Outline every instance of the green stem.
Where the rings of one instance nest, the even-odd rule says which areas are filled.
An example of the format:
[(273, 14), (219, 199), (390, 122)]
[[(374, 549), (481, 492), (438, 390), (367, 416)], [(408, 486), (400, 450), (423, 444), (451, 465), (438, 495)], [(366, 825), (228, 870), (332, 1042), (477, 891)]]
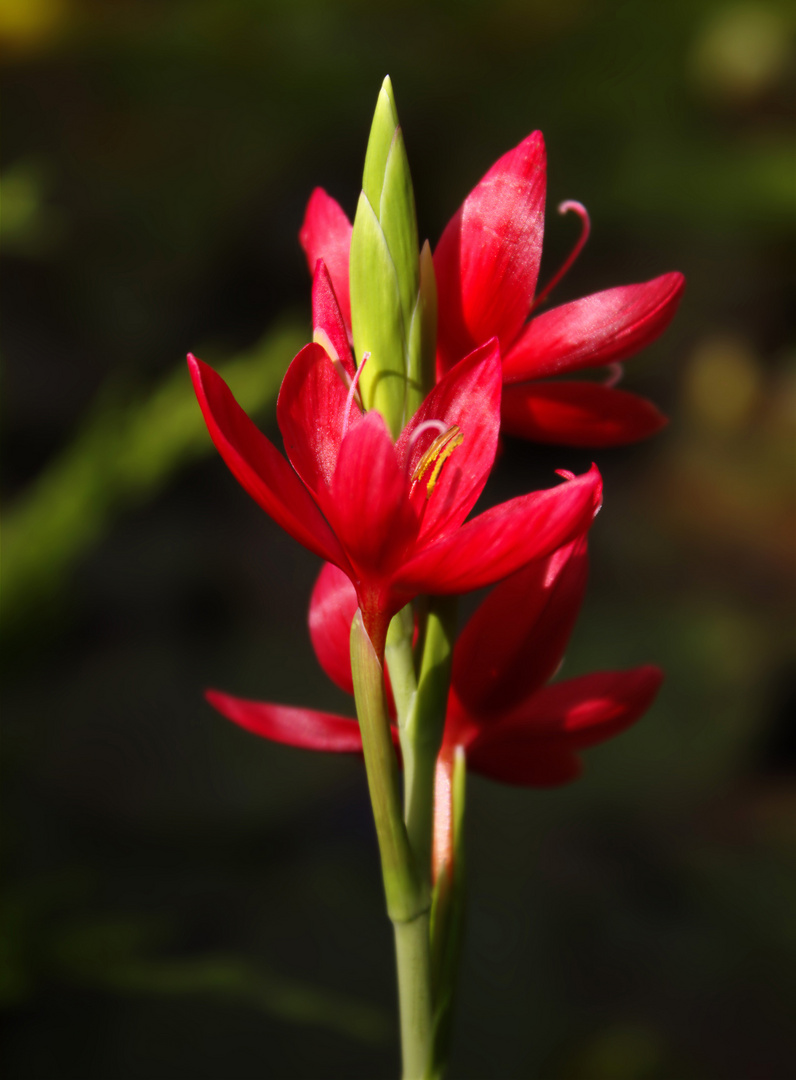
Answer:
[(430, 1067), (433, 1045), (433, 1030), (429, 923), (430, 885), (428, 873), (418, 870), (403, 819), (396, 762), (385, 698), (383, 665), (385, 630), (376, 637), (380, 645), (378, 652), (358, 610), (351, 627), (351, 661), (356, 705), (362, 737), (367, 776), (379, 846), (388, 913), (394, 927), (398, 971), (402, 1056), (404, 1064), (404, 1080), (423, 1080)]
[(382, 663), (358, 610), (353, 620), (351, 630), (351, 661), (356, 707), (359, 720), (369, 789), (380, 852), (388, 912), (393, 921), (411, 920), (428, 908), (428, 890), (417, 873), (404, 824), (400, 796), (397, 765), (386, 706)]
[(431, 1067), (433, 1040), (433, 1017), (431, 976), (429, 915), (428, 910), (411, 921), (394, 923), (398, 979), (403, 1071), (403, 1080), (425, 1080)]

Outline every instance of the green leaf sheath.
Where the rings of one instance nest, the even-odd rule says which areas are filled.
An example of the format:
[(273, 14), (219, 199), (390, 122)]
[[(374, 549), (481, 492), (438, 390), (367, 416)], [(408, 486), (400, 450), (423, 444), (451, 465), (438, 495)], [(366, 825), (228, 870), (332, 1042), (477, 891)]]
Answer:
[(405, 728), (414, 707), (417, 690), (417, 682), (412, 642), (414, 627), (414, 615), (412, 605), (408, 604), (391, 620), (386, 639), (385, 656), (396, 709), (399, 731)]
[(418, 864), (424, 874), (430, 874), (434, 805), (434, 782), (437, 756), (442, 744), (457, 618), (457, 597), (430, 597), (415, 705), (401, 738), (405, 777), (405, 814), (410, 842)]

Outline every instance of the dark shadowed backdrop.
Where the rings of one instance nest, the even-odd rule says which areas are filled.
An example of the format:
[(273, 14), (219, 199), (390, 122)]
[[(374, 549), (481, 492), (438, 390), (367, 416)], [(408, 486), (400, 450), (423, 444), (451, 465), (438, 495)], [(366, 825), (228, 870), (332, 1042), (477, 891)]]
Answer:
[[(679, 316), (661, 340), (627, 367), (626, 385), (657, 400), (673, 421), (651, 444), (594, 454), (606, 478), (605, 507), (593, 530), (591, 591), (567, 659), (566, 674), (657, 661), (668, 673), (658, 704), (632, 732), (588, 754), (586, 776), (572, 788), (537, 793), (469, 782), (469, 919), (451, 1077), (457, 1080), (781, 1080), (788, 1073), (796, 893), (793, 435), (796, 421), (796, 361), (785, 282), (793, 260), (794, 11), (784, 2), (501, 0), (378, 5), (357, 0), (3, 0), (0, 18), (5, 125), (1, 155), (3, 378), (3, 947), (0, 957), (7, 1080), (388, 1077), (398, 1074), (392, 958), (362, 764), (273, 746), (235, 729), (203, 704), (202, 688), (336, 710), (350, 707), (317, 668), (306, 630), (306, 607), (318, 562), (276, 528), (237, 486), (213, 451), (192, 398), (183, 358), (189, 348), (226, 371), (232, 387), (274, 438), (273, 400), (283, 370), (309, 333), (309, 280), (296, 236), (311, 188), (321, 183), (353, 214), (372, 109), (384, 74), (392, 75), (415, 183), (421, 234), (434, 242), (461, 200), (494, 159), (536, 127), (545, 131), (550, 164), (543, 281), (561, 264), (576, 227), (553, 210), (563, 198), (581, 199), (592, 213), (593, 237), (556, 296), (561, 301), (679, 268), (689, 281)], [(507, 442), (490, 498), (552, 484), (554, 468), (586, 468), (590, 454)]]

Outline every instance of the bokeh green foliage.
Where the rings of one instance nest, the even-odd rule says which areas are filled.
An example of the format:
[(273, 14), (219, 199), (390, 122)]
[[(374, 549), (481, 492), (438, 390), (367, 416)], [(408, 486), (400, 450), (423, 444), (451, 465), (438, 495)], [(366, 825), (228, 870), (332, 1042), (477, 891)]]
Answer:
[[(70, 444), (56, 457), (6, 515), (3, 532), (3, 620), (6, 631), (20, 621), (38, 619), (42, 605), (56, 593), (79, 558), (103, 537), (119, 514), (154, 497), (177, 471), (213, 449), (185, 369), (181, 366), (145, 394), (110, 386), (102, 393)], [(218, 370), (233, 388), (241, 406), (256, 417), (273, 407), (287, 365), (306, 338), (306, 331), (287, 324), (274, 329), (245, 354), (218, 364)]]

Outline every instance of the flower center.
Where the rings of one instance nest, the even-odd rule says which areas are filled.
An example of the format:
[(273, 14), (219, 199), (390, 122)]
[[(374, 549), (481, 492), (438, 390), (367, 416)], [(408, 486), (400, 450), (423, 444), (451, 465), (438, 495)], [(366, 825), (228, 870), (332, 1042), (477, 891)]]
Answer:
[(413, 491), (415, 485), (420, 482), (426, 473), (431, 470), (430, 475), (426, 483), (426, 499), (431, 496), (443, 465), (457, 447), (463, 443), (464, 436), (460, 428), (456, 425), (452, 425), (437, 436), (424, 453), (413, 470), (411, 478)]

